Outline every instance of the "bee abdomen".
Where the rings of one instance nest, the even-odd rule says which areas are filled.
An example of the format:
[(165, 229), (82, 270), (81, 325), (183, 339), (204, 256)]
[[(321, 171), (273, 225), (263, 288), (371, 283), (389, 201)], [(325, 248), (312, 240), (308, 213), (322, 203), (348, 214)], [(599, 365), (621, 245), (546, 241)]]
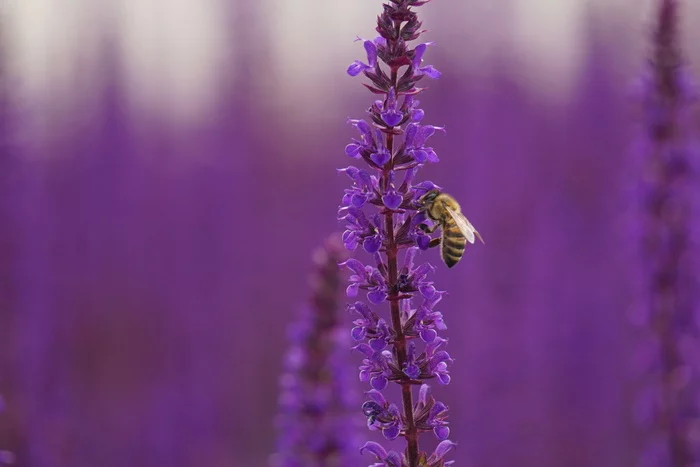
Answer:
[(445, 224), (443, 232), (443, 236), (447, 238), (464, 238), (464, 237), (456, 223), (452, 222), (453, 223)]
[(441, 256), (446, 265), (450, 268), (456, 265), (460, 260), (464, 252), (466, 244), (466, 240), (459, 229), (456, 225), (445, 226), (442, 237), (441, 244)]

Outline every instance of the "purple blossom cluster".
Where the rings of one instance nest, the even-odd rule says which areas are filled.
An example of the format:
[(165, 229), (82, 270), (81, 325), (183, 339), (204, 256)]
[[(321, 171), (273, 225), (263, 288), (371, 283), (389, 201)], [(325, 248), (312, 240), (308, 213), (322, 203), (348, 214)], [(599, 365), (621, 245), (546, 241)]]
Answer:
[(353, 376), (349, 371), (348, 352), (349, 338), (342, 322), (340, 297), (343, 285), (343, 275), (337, 264), (348, 257), (340, 239), (340, 234), (335, 234), (327, 239), (324, 246), (316, 251), (314, 257), (316, 271), (312, 278), (312, 297), (309, 304), (302, 311), (301, 318), (289, 329), (289, 336), (292, 343), (285, 362), (285, 372), (280, 380), (281, 388), (277, 426), (279, 434), (276, 454), (272, 456), (271, 465), (275, 467), (355, 467), (357, 463), (357, 440), (355, 435), (360, 430), (351, 414), (358, 403), (352, 382)]
[[(411, 48), (408, 44), (422, 34), (421, 23), (412, 8), (426, 4), (430, 0), (391, 0), (383, 5), (376, 29), (380, 36), (363, 42), (367, 61), (356, 60), (346, 71), (351, 76), (364, 75), (370, 82), (363, 85), (378, 97), (368, 109), (369, 118), (348, 121), (360, 133), (345, 149), (346, 155), (365, 164), (367, 169), (351, 166), (339, 170), (351, 180), (351, 187), (345, 190), (338, 216), (346, 224), (342, 239), (347, 250), (363, 249), (374, 258), (370, 265), (353, 258), (341, 263), (352, 273), (346, 294), (358, 299), (347, 306), (355, 318), (351, 336), (356, 343), (353, 348), (363, 357), (359, 373), (360, 380), (370, 385), (362, 409), (370, 430), (378, 431), (388, 440), (404, 437), (407, 444), (403, 452), (388, 450), (377, 442), (367, 442), (360, 450), (377, 458), (372, 467), (438, 467), (453, 464), (444, 457), (456, 445), (448, 439), (450, 432), (447, 420), (448, 408), (432, 396), (427, 382), (433, 380), (442, 385), (450, 383), (449, 365), (453, 360), (445, 349), (447, 339), (438, 335), (447, 328), (437, 307), (446, 292), (436, 289), (428, 275), (435, 269), (430, 263), (416, 263), (419, 251), (429, 248), (432, 238), (418, 226), (427, 221), (418, 199), (427, 192), (438, 187), (430, 181), (415, 182), (416, 173), (423, 165), (440, 161), (435, 150), (428, 145), (429, 138), (444, 128), (423, 124), (424, 113), (416, 98), (424, 89), (416, 85), (426, 78), (438, 79), (440, 72), (430, 65), (423, 65), (422, 60), (430, 43), (423, 43)], [(430, 454), (419, 449), (419, 434), (431, 431), (440, 443)], [(401, 387), (401, 403), (389, 401), (383, 392), (391, 382)], [(386, 303), (389, 309), (388, 317), (379, 311)]]
[(643, 467), (699, 465), (700, 461), (700, 446), (697, 442), (697, 434), (700, 423), (697, 394), (700, 387), (700, 343), (698, 287), (698, 214), (697, 169), (698, 151), (691, 138), (688, 111), (692, 99), (678, 44), (678, 6), (675, 0), (661, 0), (658, 25), (655, 31), (652, 57), (642, 80), (642, 97), (646, 113), (644, 134), (638, 152), (640, 168), (644, 181), (641, 187), (642, 211), (638, 231), (641, 235), (643, 263), (640, 268), (640, 302), (636, 316), (649, 338), (637, 355), (645, 387), (637, 401), (635, 413), (638, 422), (649, 430), (650, 437), (639, 463)]

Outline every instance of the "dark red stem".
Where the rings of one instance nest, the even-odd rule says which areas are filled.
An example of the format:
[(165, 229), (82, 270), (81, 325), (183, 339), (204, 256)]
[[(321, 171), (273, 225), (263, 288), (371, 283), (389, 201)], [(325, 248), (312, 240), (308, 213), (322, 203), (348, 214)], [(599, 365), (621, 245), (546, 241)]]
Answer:
[[(394, 233), (394, 223), (393, 212), (389, 211), (384, 213), (387, 239), (386, 253), (387, 259), (389, 297), (392, 325), (395, 335), (394, 345), (399, 368), (403, 368), (407, 359), (407, 339), (403, 332), (400, 315), (400, 294), (398, 284), (398, 248)], [(407, 442), (407, 451), (408, 463), (410, 467), (417, 467), (419, 455), (418, 442), (418, 434), (413, 415), (412, 386), (410, 380), (407, 376), (400, 381), (404, 414), (406, 425), (404, 436)], [(392, 157), (390, 169), (382, 171), (382, 186), (388, 187), (389, 181), (389, 173), (393, 168), (394, 133), (387, 133), (387, 148)], [(392, 68), (391, 77), (392, 86), (396, 87), (397, 79), (397, 70)]]

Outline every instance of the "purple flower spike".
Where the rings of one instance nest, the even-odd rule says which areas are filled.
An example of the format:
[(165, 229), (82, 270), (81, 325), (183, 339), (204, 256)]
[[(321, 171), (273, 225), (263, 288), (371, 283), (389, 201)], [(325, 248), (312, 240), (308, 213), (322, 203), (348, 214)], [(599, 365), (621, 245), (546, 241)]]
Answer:
[(700, 415), (697, 375), (700, 371), (700, 295), (696, 281), (700, 273), (699, 214), (698, 164), (700, 152), (697, 145), (696, 102), (688, 81), (689, 67), (681, 49), (682, 39), (679, 29), (682, 9), (695, 3), (670, 0), (660, 0), (650, 57), (646, 60), (639, 95), (644, 115), (643, 126), (634, 145), (638, 149), (634, 162), (633, 197), (626, 204), (637, 207), (630, 223), (631, 237), (635, 238), (638, 256), (629, 269), (637, 273), (635, 295), (641, 298), (636, 302), (635, 319), (647, 328), (639, 335), (648, 337), (636, 352), (640, 360), (637, 371), (642, 387), (635, 407), (636, 417), (647, 438), (639, 464), (644, 466), (669, 465), (700, 465), (700, 454), (696, 432)]
[[(348, 257), (342, 246), (340, 235), (334, 235), (314, 255), (317, 269), (313, 282), (315, 288), (309, 305), (303, 309), (300, 318), (290, 329), (289, 336), (292, 345), (285, 361), (285, 372), (280, 381), (279, 413), (276, 422), (278, 430), (277, 449), (271, 460), (271, 465), (286, 466), (315, 465), (319, 455), (330, 456), (338, 461), (337, 465), (347, 467), (357, 465), (357, 445), (354, 441), (356, 425), (350, 415), (357, 405), (357, 395), (353, 393), (344, 358), (348, 344), (346, 332), (341, 332), (342, 324), (337, 299), (342, 284), (338, 262)], [(343, 426), (342, 432), (338, 430), (337, 426)]]
[[(363, 74), (367, 81), (363, 84), (375, 95), (367, 111), (369, 118), (348, 120), (360, 133), (345, 148), (345, 154), (367, 164), (366, 170), (350, 167), (341, 170), (350, 178), (352, 185), (344, 190), (337, 218), (344, 223), (343, 244), (350, 250), (363, 250), (372, 257), (371, 263), (349, 260), (340, 264), (351, 271), (347, 295), (364, 299), (347, 307), (354, 317), (350, 335), (362, 360), (359, 369), (360, 380), (371, 388), (362, 407), (369, 430), (381, 432), (386, 440), (403, 439), (405, 447), (391, 452), (377, 443), (368, 442), (360, 450), (364, 453), (371, 453), (378, 461), (370, 467), (443, 467), (453, 463), (443, 458), (454, 445), (448, 438), (447, 406), (430, 396), (428, 381), (441, 385), (451, 382), (448, 365), (453, 361), (445, 349), (448, 340), (438, 335), (447, 329), (441, 312), (436, 309), (446, 292), (437, 289), (431, 278), (434, 266), (420, 259), (419, 254), (436, 255), (440, 249), (430, 249), (433, 240), (426, 227), (441, 227), (427, 217), (423, 195), (439, 186), (429, 181), (416, 181), (419, 170), (428, 163), (437, 163), (439, 159), (434, 149), (428, 145), (429, 138), (445, 128), (423, 123), (425, 115), (416, 96), (424, 90), (415, 86), (424, 77), (437, 78), (441, 75), (433, 66), (422, 64), (430, 43), (411, 45), (422, 33), (422, 24), (414, 10), (431, 0), (386, 0), (377, 23), (378, 37), (371, 41), (361, 39), (367, 55), (367, 62), (355, 61), (347, 71), (352, 76)], [(434, 453), (420, 451), (419, 437), (431, 432), (441, 441)], [(382, 393), (391, 383), (400, 386), (400, 401), (388, 401)]]

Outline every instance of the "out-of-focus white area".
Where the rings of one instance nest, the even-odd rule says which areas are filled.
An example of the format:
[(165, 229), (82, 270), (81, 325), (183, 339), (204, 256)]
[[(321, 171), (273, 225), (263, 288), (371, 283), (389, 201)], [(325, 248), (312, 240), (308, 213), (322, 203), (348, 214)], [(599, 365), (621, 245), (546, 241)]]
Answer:
[(463, 64), (464, 70), (473, 76), (485, 77), (496, 63), (502, 71), (503, 66), (512, 69), (523, 86), (534, 91), (541, 91), (542, 97), (559, 100), (568, 95), (577, 81), (583, 61), (585, 11), (590, 2), (575, 0), (552, 1), (548, 0), (502, 0), (498, 1), (482, 1), (450, 2), (440, 8), (438, 1), (431, 4), (424, 15), (424, 23), (433, 31), (441, 51), (453, 61)]
[(227, 48), (234, 46), (227, 43), (227, 16), (222, 3), (217, 0), (168, 0), (166, 6), (159, 0), (120, 0), (120, 5), (115, 10), (116, 26), (118, 31), (134, 99), (150, 108), (165, 108), (177, 114), (192, 112), (198, 113), (216, 103)]
[(87, 100), (94, 91), (95, 76), (104, 64), (105, 54), (117, 52), (124, 68), (122, 77), (130, 95), (129, 100), (139, 111), (152, 110), (182, 117), (196, 117), (207, 111), (216, 101), (225, 56), (230, 54), (234, 44), (227, 43), (227, 16), (223, 3), (218, 0), (170, 0), (166, 3), (156, 0), (113, 0), (109, 2), (97, 2), (93, 0), (65, 0), (58, 2), (51, 0), (10, 0), (8, 7), (10, 56), (25, 90), (42, 99), (54, 99), (67, 95)]
[[(28, 1), (6, 0), (2, 13), (5, 17), (4, 24), (9, 28), (2, 33), (7, 41), (5, 50), (21, 81), (22, 88), (39, 97), (46, 97), (59, 94), (81, 82), (81, 78), (94, 72), (93, 64), (98, 53), (99, 39), (100, 33), (104, 31), (104, 22), (100, 16), (102, 9), (94, 2), (87, 0), (69, 0), (58, 3), (51, 0), (32, 0)], [(88, 90), (81, 86), (82, 91)]]
[[(4, 11), (9, 15), (11, 56), (26, 90), (43, 99), (54, 99), (78, 91), (88, 98), (108, 40), (122, 55), (129, 100), (139, 111), (150, 110), (185, 117), (197, 117), (209, 111), (232, 78), (222, 72), (227, 65), (236, 66), (236, 49), (263, 47), (274, 72), (272, 76), (259, 76), (258, 92), (291, 106), (304, 102), (303, 110), (314, 111), (314, 102), (329, 104), (327, 95), (318, 100), (318, 88), (303, 87), (312, 78), (323, 77), (328, 84), (324, 91), (331, 96), (344, 93), (336, 85), (348, 63), (364, 54), (362, 47), (351, 43), (355, 36), (374, 37), (374, 18), (381, 9), (381, 1), (267, 0), (168, 0), (113, 0), (104, 3), (93, 0), (6, 0)], [(587, 24), (593, 14), (596, 21), (620, 32), (620, 40), (643, 35), (652, 23), (643, 21), (655, 10), (656, 1), (614, 0), (473, 0), (456, 2), (437, 0), (420, 9), (425, 27), (430, 30), (426, 39), (436, 41), (441, 57), (464, 65), (465, 72), (477, 74), (497, 64), (508, 67), (524, 87), (555, 100), (569, 96), (585, 65)], [(698, 24), (690, 18), (700, 10), (695, 2), (684, 2), (683, 26), (691, 29)], [(243, 10), (245, 17), (234, 24), (250, 29), (250, 42), (241, 41), (241, 34), (232, 28), (232, 17)], [(437, 53), (425, 57), (432, 63)], [(285, 88), (277, 97), (275, 90)]]

